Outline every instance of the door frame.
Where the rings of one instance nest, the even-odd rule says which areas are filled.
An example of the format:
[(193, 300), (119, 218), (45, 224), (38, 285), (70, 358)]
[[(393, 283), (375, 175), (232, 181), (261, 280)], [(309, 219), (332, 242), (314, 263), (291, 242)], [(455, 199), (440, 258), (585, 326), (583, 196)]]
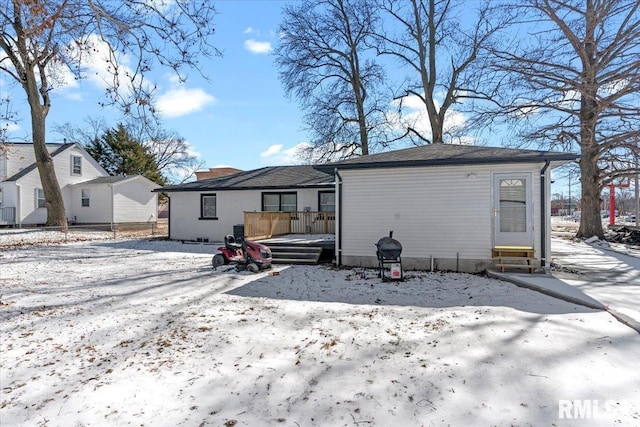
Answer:
[[(534, 227), (534, 220), (535, 214), (534, 210), (533, 187), (533, 172), (496, 172), (492, 174), (491, 184), (492, 188), (491, 216), (493, 228), (492, 235), (493, 246), (511, 246), (534, 247), (535, 240)], [(525, 203), (526, 221), (525, 219), (526, 230), (523, 232), (500, 232), (500, 190), (499, 185), (500, 181), (506, 179), (525, 179)]]

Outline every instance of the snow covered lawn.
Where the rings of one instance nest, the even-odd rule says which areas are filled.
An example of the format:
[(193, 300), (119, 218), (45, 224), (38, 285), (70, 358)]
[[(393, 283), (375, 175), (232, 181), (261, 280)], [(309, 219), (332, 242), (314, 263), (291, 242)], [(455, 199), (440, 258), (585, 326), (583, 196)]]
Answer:
[[(370, 269), (361, 280), (361, 270), (336, 270), (326, 266), (278, 267), (280, 275), (212, 271), (209, 263), (216, 246), (140, 240), (105, 240), (0, 249), (0, 425), (92, 426), (113, 425), (170, 426), (280, 426), (581, 425), (640, 425), (640, 335), (603, 312), (591, 310), (492, 279), (468, 274), (407, 272), (410, 278), (402, 283), (382, 283)], [(601, 407), (585, 420), (565, 419), (576, 411), (558, 411), (577, 400)]]

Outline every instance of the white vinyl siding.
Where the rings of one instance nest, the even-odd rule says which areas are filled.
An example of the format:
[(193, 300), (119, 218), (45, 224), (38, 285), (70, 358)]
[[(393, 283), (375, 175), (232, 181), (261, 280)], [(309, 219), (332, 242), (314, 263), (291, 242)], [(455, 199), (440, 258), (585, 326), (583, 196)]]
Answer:
[[(77, 207), (67, 214), (72, 222), (82, 224), (110, 223), (111, 219), (111, 189), (106, 185), (101, 186), (97, 185), (91, 185), (80, 188), (79, 186), (73, 187), (71, 198), (71, 206)], [(89, 202), (89, 206), (84, 206), (85, 196), (90, 196)]]
[[(342, 249), (345, 256), (375, 256), (375, 242), (393, 230), (394, 236), (403, 246), (402, 257), (427, 258), (431, 256), (452, 259), (490, 259), (493, 242), (492, 190), (492, 172), (503, 172), (540, 171), (541, 165), (492, 165), (482, 166), (377, 169), (351, 170), (339, 171), (343, 178), (342, 215)], [(534, 185), (534, 224), (539, 224), (539, 185)], [(536, 253), (539, 254), (539, 232), (534, 232), (536, 243)]]
[(90, 206), (75, 209), (70, 217), (72, 221), (82, 224), (91, 224), (96, 223), (111, 224), (156, 222), (157, 218), (157, 194), (151, 191), (157, 186), (144, 178), (137, 177), (133, 179), (113, 184), (96, 184), (79, 186), (74, 186), (72, 192), (72, 206), (81, 206), (83, 190), (89, 191), (90, 199)]
[(0, 181), (1, 181), (5, 180), (8, 176), (7, 175), (7, 165), (6, 154), (4, 151), (0, 150)]
[[(202, 194), (211, 194), (210, 191), (197, 192), (191, 191), (169, 193), (170, 201), (170, 239), (177, 240), (195, 240), (199, 238), (205, 238), (212, 242), (222, 242), (226, 234), (233, 234), (233, 227), (244, 223), (244, 211), (262, 211), (262, 194), (267, 192), (263, 190), (216, 190), (216, 207), (217, 221), (200, 220), (200, 206)], [(324, 189), (300, 189), (284, 190), (277, 193), (286, 193), (295, 192), (297, 203), (299, 207), (309, 206), (314, 210), (318, 209), (318, 191), (328, 191)]]
[(119, 183), (114, 185), (113, 201), (114, 205), (114, 223), (129, 223), (134, 222), (138, 223), (147, 222), (153, 222), (157, 221), (157, 194), (151, 191), (159, 186), (143, 177), (139, 177), (134, 180)]

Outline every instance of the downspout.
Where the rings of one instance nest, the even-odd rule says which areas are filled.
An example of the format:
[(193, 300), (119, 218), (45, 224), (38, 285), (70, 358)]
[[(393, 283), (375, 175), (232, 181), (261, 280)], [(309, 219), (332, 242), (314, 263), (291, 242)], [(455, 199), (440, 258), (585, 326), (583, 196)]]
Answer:
[(546, 240), (547, 242), (546, 233), (547, 233), (546, 226), (546, 194), (545, 190), (546, 182), (545, 178), (546, 172), (550, 165), (550, 161), (547, 159), (544, 166), (541, 171), (540, 175), (541, 195), (541, 267), (544, 268), (546, 263), (547, 253)]
[(18, 228), (22, 228), (21, 207), (21, 190), (22, 190), (21, 186), (17, 183), (16, 184), (16, 212), (15, 214), (17, 222)]
[(110, 184), (111, 194), (111, 220), (110, 218), (111, 231), (114, 231), (114, 217), (115, 213), (114, 204), (114, 188), (113, 184)]
[(168, 211), (167, 214), (167, 235), (170, 240), (171, 238), (171, 200), (169, 195), (167, 194)]
[(338, 226), (337, 251), (336, 257), (337, 259), (337, 266), (342, 266), (342, 198), (342, 185), (343, 183), (342, 178), (337, 168), (335, 168), (334, 172), (337, 179), (338, 199), (338, 210), (337, 214)]

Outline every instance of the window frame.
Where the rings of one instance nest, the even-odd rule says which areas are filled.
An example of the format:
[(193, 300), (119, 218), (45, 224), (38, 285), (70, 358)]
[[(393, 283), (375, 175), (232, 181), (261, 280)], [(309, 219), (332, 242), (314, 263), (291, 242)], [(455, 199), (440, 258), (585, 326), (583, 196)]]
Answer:
[[(200, 215), (199, 220), (218, 220), (217, 209), (217, 193), (200, 193)], [(205, 216), (205, 199), (212, 198), (215, 200), (214, 207), (215, 211), (214, 216)]]
[[(40, 188), (36, 188), (35, 191), (35, 208), (37, 209), (41, 209), (46, 208), (46, 198), (44, 192), (44, 190)], [(39, 196), (42, 194), (42, 197)]]
[[(320, 190), (322, 191), (318, 191), (318, 211), (321, 212), (335, 212), (336, 205), (335, 194), (335, 190)], [(324, 195), (325, 194), (333, 194), (334, 197), (333, 210), (323, 210), (322, 207), (322, 195)]]
[[(71, 175), (76, 176), (81, 176), (82, 174), (82, 156), (72, 154), (71, 157)], [(75, 163), (76, 159), (78, 160), (78, 164), (76, 165)], [(76, 172), (76, 167), (77, 165), (77, 170)]]
[[(268, 211), (271, 212), (298, 212), (298, 200), (296, 191), (287, 191), (285, 192), (261, 192), (261, 211), (266, 212), (265, 205), (265, 195), (277, 195), (279, 200), (278, 207), (278, 211)], [(294, 210), (290, 211), (288, 210), (286, 211), (282, 210), (283, 204), (283, 195), (295, 195), (295, 201)]]
[[(90, 207), (90, 190), (88, 189), (81, 189), (81, 207)], [(86, 199), (86, 203), (85, 205), (85, 201)]]

